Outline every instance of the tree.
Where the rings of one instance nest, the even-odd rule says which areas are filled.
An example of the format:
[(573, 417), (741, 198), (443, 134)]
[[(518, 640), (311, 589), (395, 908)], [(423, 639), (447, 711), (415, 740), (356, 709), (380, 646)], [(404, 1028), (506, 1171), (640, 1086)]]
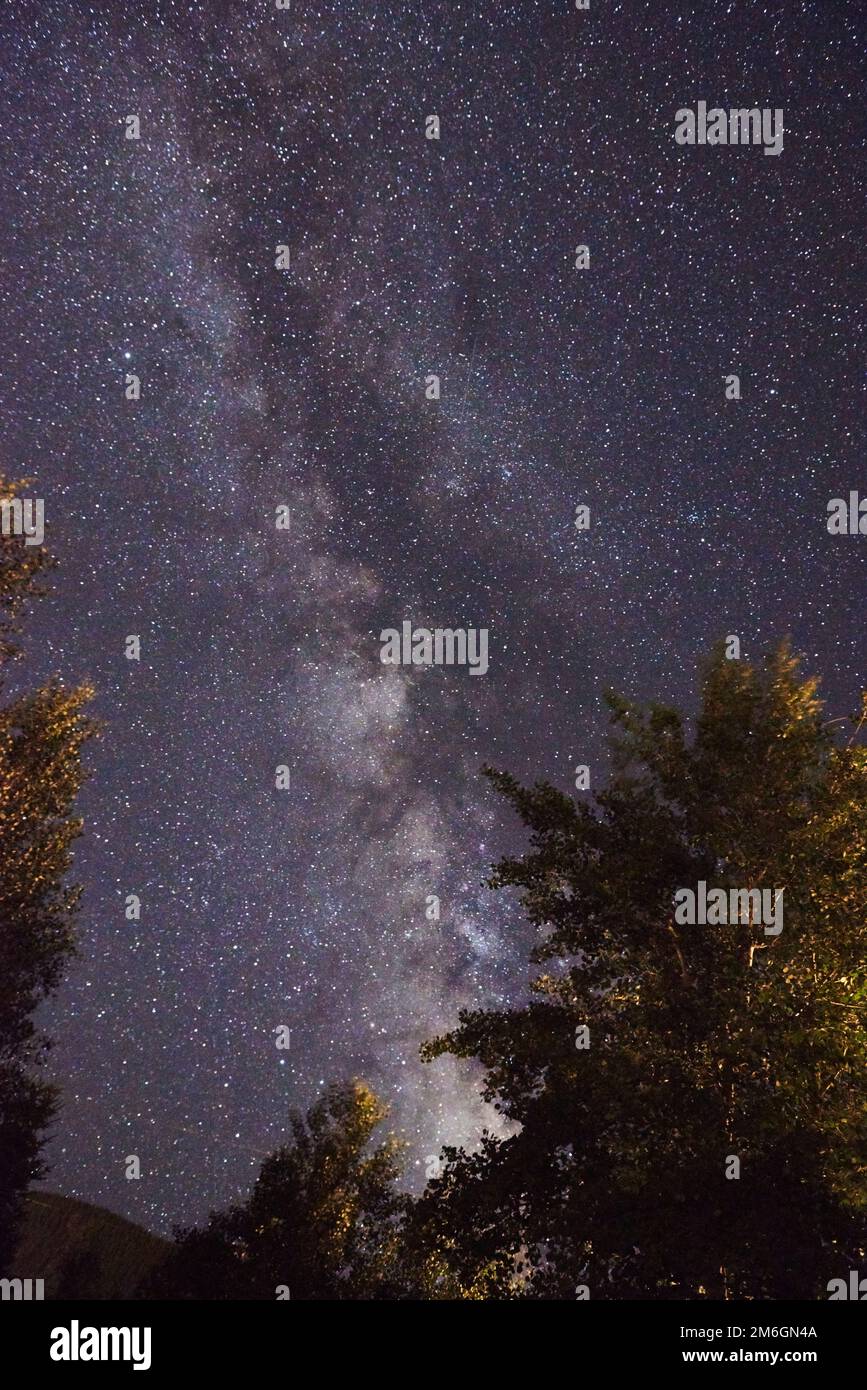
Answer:
[[(47, 1127), (56, 1109), (56, 1091), (41, 1071), (50, 1044), (32, 1018), (37, 1007), (56, 988), (74, 947), (74, 920), (79, 891), (65, 883), (72, 860), (71, 846), (82, 825), (71, 813), (83, 779), (80, 750), (95, 728), (82, 712), (92, 692), (86, 685), (70, 691), (54, 680), (32, 693), (19, 695), (0, 707), (0, 1272), (5, 1271), (16, 1247), (23, 1193), (45, 1171), (41, 1155)], [(1, 534), (0, 539), (0, 679), (21, 655), (17, 640), (29, 600), (41, 592), (41, 577), (48, 563), (39, 547), (27, 547), (20, 536)], [(23, 484), (8, 484), (0, 477), (0, 505), (18, 495)]]
[[(485, 1096), (519, 1129), (507, 1139), (488, 1136), (479, 1154), (456, 1153), (423, 1200), (448, 1230), (462, 1233), (451, 1261), (511, 1260), (514, 1276), (503, 1292), (546, 1297), (647, 1298), (823, 1298), (828, 1280), (855, 1268), (867, 1245), (865, 1069), (867, 1041), (867, 754), (856, 738), (867, 717), (867, 699), (851, 739), (836, 744), (823, 718), (815, 680), (805, 679), (785, 643), (758, 669), (715, 652), (704, 677), (699, 715), (691, 732), (676, 710), (609, 699), (615, 733), (611, 782), (592, 802), (579, 804), (544, 782), (525, 790), (507, 773), (486, 771), (532, 833), (529, 853), (496, 866), (490, 887), (517, 887), (540, 940), (532, 961), (547, 968), (533, 983), (531, 1003), (509, 1011), (463, 1012), (456, 1030), (425, 1048), (428, 1060), (444, 1052), (482, 1061)], [(681, 890), (724, 889), (729, 921), (688, 925)], [(771, 890), (784, 910), (779, 934), (755, 897), (729, 896), (731, 890)]]
[(146, 1297), (182, 1299), (276, 1299), (282, 1287), (292, 1300), (381, 1298), (399, 1296), (401, 1225), (409, 1200), (396, 1192), (402, 1144), (390, 1136), (371, 1150), (372, 1135), (387, 1116), (387, 1109), (365, 1084), (358, 1081), (330, 1087), (305, 1115), (291, 1112), (292, 1141), (266, 1159), (248, 1200), (221, 1213), (212, 1213), (205, 1228), (176, 1229), (174, 1250), (145, 1286)]

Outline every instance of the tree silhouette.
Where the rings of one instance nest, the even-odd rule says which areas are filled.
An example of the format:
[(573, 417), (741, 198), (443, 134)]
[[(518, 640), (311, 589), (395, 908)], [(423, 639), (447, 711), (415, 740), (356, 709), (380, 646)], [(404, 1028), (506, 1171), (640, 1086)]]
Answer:
[(331, 1086), (305, 1116), (293, 1111), (290, 1122), (293, 1140), (266, 1159), (247, 1202), (211, 1216), (205, 1228), (178, 1229), (174, 1250), (145, 1286), (146, 1297), (179, 1299), (359, 1299), (397, 1296), (400, 1267), (400, 1226), (409, 1200), (396, 1192), (402, 1144), (390, 1137), (371, 1149), (372, 1136), (387, 1114), (387, 1109), (361, 1081)]
[[(837, 746), (823, 721), (815, 681), (802, 679), (786, 643), (758, 669), (715, 652), (702, 684), (700, 713), (691, 732), (675, 710), (609, 699), (615, 733), (612, 777), (607, 789), (580, 805), (545, 782), (526, 790), (505, 772), (486, 771), (532, 833), (530, 851), (496, 866), (491, 887), (520, 889), (527, 914), (540, 933), (532, 1002), (514, 1010), (462, 1012), (458, 1029), (425, 1048), (427, 1059), (448, 1052), (483, 1063), (486, 1096), (519, 1130), (510, 1138), (488, 1136), (478, 1154), (450, 1150), (443, 1174), (429, 1185), (415, 1217), (457, 1273), (484, 1265), (500, 1269), (500, 1296), (623, 1298), (816, 1298), (864, 1254), (867, 1156), (864, 1085), (867, 1056), (867, 752), (855, 735)], [(730, 920), (689, 926), (675, 907), (675, 894), (702, 884), (726, 890)], [(754, 897), (730, 899), (730, 889), (783, 891), (783, 929), (777, 934)]]
[[(17, 1243), (23, 1192), (44, 1170), (41, 1155), (45, 1130), (56, 1108), (55, 1090), (40, 1073), (49, 1042), (32, 1020), (36, 1007), (55, 989), (74, 946), (73, 925), (78, 893), (65, 882), (71, 863), (71, 846), (82, 824), (70, 814), (83, 779), (80, 750), (95, 728), (82, 712), (91, 692), (86, 685), (71, 691), (53, 681), (32, 693), (19, 695), (0, 707), (0, 1271), (6, 1270)], [(41, 591), (40, 578), (48, 563), (39, 547), (26, 547), (21, 537), (0, 534), (0, 680), (7, 676), (10, 664), (21, 656), (17, 640), (28, 601)], [(23, 484), (8, 484), (0, 477), (0, 504), (16, 496)]]

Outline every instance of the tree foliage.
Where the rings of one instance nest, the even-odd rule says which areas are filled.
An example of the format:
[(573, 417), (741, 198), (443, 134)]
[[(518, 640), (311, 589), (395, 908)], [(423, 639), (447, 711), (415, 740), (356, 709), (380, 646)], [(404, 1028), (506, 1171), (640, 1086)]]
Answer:
[[(0, 706), (0, 1270), (5, 1269), (16, 1245), (23, 1192), (44, 1170), (41, 1154), (47, 1127), (56, 1107), (56, 1093), (41, 1072), (49, 1042), (33, 1021), (35, 1008), (56, 988), (74, 947), (74, 921), (79, 892), (67, 884), (74, 842), (82, 823), (71, 813), (83, 779), (81, 750), (95, 728), (83, 711), (92, 693), (86, 685), (70, 691), (54, 680), (31, 693), (18, 695)], [(18, 639), (28, 601), (40, 591), (40, 577), (48, 564), (40, 548), (26, 547), (18, 536), (0, 536), (0, 680), (21, 654)], [(22, 484), (11, 485), (0, 479), (0, 501), (12, 497)]]
[[(499, 1264), (502, 1296), (573, 1297), (583, 1286), (592, 1298), (814, 1298), (863, 1256), (865, 1241), (867, 1002), (867, 752), (858, 740), (867, 704), (850, 739), (835, 741), (823, 720), (816, 682), (803, 676), (786, 643), (758, 667), (726, 659), (720, 647), (707, 667), (694, 728), (674, 709), (610, 699), (614, 736), (612, 777), (606, 789), (580, 805), (545, 782), (526, 790), (505, 772), (487, 773), (530, 831), (530, 851), (497, 865), (490, 886), (517, 889), (539, 935), (530, 1003), (519, 1009), (461, 1013), (459, 1027), (425, 1049), (428, 1059), (445, 1052), (482, 1062), (485, 1095), (518, 1130), (507, 1139), (488, 1136), (479, 1154), (456, 1153), (424, 1198), (430, 1225), (454, 1244), (449, 1259), (457, 1270)], [(720, 926), (677, 924), (673, 894), (700, 881), (719, 888), (784, 890), (784, 930), (772, 937), (754, 917)], [(582, 1026), (589, 1030), (589, 1047), (575, 1046)]]
[(177, 1229), (175, 1249), (148, 1285), (147, 1295), (158, 1298), (275, 1300), (282, 1286), (294, 1300), (377, 1298), (399, 1296), (400, 1228), (408, 1200), (396, 1192), (402, 1144), (390, 1137), (372, 1147), (373, 1135), (388, 1113), (385, 1107), (365, 1084), (356, 1081), (330, 1087), (305, 1115), (293, 1111), (290, 1117), (291, 1141), (266, 1159), (248, 1200), (211, 1215), (206, 1227)]

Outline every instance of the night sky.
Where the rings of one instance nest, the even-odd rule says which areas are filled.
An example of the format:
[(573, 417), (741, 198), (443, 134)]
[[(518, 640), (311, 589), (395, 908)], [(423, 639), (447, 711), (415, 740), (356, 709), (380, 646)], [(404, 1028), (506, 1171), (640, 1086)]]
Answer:
[[(0, 467), (45, 500), (48, 545), (62, 563), (28, 630), (25, 687), (51, 673), (94, 680), (104, 736), (91, 748), (74, 877), (84, 885), (80, 955), (46, 1016), (63, 1103), (52, 1144), (50, 1185), (165, 1231), (237, 1196), (284, 1133), (288, 1106), (311, 1104), (324, 1083), (361, 1074), (393, 1105), (393, 1123), (412, 1141), (412, 1181), (444, 1143), (474, 1142), (487, 1121), (472, 1068), (449, 1059), (422, 1066), (418, 1045), (456, 1020), (458, 1007), (521, 999), (531, 934), (516, 905), (482, 887), (493, 859), (525, 842), (511, 814), (478, 775), (483, 762), (569, 789), (575, 763), (589, 763), (593, 787), (605, 781), (605, 690), (693, 707), (697, 663), (720, 636), (738, 633), (747, 658), (787, 632), (823, 680), (830, 718), (850, 714), (867, 679), (863, 644), (867, 537), (828, 535), (827, 501), (867, 487), (863, 410), (864, 6), (832, 0), (592, 3), (398, 0), (382, 3), (232, 2), (16, 4), (0, 17), (0, 363)], [(489, 672), (382, 665), (379, 632), (402, 623), (489, 629)], [(784, 148), (677, 145), (675, 111), (698, 104), (784, 109)], [(125, 373), (141, 377), (141, 400), (125, 399)], [(128, 893), (142, 897), (141, 921), (125, 920)], [(728, 374), (740, 375), (742, 400), (724, 399)], [(140, 1155), (142, 1180), (125, 1179), (127, 1154)], [(142, 660), (125, 659), (127, 635), (141, 636)], [(426, 920), (427, 895), (441, 897), (441, 921)], [(276, 1050), (276, 1026), (292, 1028), (290, 1051)], [(276, 766), (291, 768), (291, 790), (275, 789)], [(427, 375), (441, 376), (441, 399), (426, 399)], [(590, 506), (590, 530), (574, 528), (578, 505)], [(130, 114), (140, 117), (141, 140), (124, 138)], [(590, 268), (575, 269), (577, 245), (590, 246)], [(290, 269), (274, 268), (279, 244), (291, 249)], [(276, 507), (289, 506), (289, 531), (276, 530)], [(424, 138), (433, 113), (442, 138)]]

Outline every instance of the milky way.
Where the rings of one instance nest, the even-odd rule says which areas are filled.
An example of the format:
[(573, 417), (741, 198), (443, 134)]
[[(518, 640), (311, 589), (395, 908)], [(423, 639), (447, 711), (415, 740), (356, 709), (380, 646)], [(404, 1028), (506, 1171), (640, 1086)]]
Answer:
[[(50, 1150), (51, 1185), (163, 1229), (233, 1199), (284, 1133), (286, 1113), (335, 1079), (361, 1074), (392, 1104), (392, 1121), (411, 1141), (411, 1177), (443, 1143), (472, 1142), (496, 1119), (480, 1102), (473, 1070), (449, 1059), (422, 1066), (417, 1048), (469, 1006), (520, 998), (531, 936), (516, 907), (482, 887), (492, 860), (522, 839), (478, 773), (484, 762), (570, 788), (576, 762), (604, 777), (605, 690), (691, 705), (697, 661), (722, 634), (739, 634), (747, 657), (787, 632), (823, 677), (831, 717), (852, 711), (863, 679), (864, 538), (828, 535), (827, 500), (866, 487), (860, 299), (864, 197), (863, 8), (830, 0), (775, 4), (535, 3), (220, 3), (14, 4), (2, 14), (2, 469), (45, 499), (48, 543), (62, 564), (30, 627), (25, 678), (93, 679), (105, 732), (92, 751), (75, 875), (84, 886), (80, 954), (47, 1017), (64, 1102)], [(490, 671), (382, 665), (379, 633), (403, 622), (489, 629)], [(674, 112), (698, 103), (784, 109), (784, 150), (677, 145)], [(141, 1156), (142, 1180), (126, 1180), (124, 1157)], [(141, 661), (125, 659), (127, 635), (141, 636)], [(740, 375), (742, 399), (724, 399), (728, 374)], [(128, 374), (140, 377), (141, 400), (125, 399)], [(126, 920), (124, 902), (141, 897), (141, 921)], [(277, 1026), (292, 1028), (289, 1051), (275, 1048)], [(589, 531), (573, 524), (580, 504), (590, 506)], [(289, 791), (274, 786), (278, 765), (291, 770)], [(576, 246), (589, 246), (590, 268), (576, 269)]]

